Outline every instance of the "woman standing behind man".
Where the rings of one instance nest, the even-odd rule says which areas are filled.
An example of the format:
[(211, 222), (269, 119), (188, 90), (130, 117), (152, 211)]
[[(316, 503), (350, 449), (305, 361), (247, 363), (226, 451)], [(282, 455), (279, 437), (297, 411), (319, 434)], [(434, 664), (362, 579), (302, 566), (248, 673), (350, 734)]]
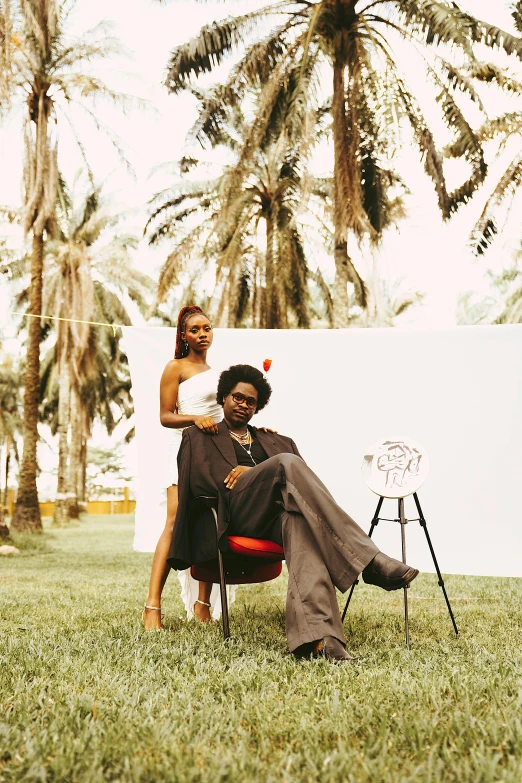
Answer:
[[(223, 415), (222, 408), (217, 404), (216, 395), (218, 376), (207, 364), (207, 352), (213, 341), (212, 324), (198, 306), (188, 306), (181, 309), (178, 318), (176, 338), (175, 359), (168, 362), (163, 372), (160, 384), (160, 419), (163, 426), (169, 428), (168, 463), (168, 479), (171, 483), (167, 488), (167, 518), (165, 527), (157, 543), (153, 560), (148, 595), (143, 614), (143, 623), (146, 630), (161, 629), (161, 595), (170, 569), (166, 561), (171, 541), (178, 503), (178, 487), (177, 455), (181, 443), (183, 428), (194, 425), (211, 436), (218, 432), (217, 426)], [(178, 572), (182, 588), (182, 597), (188, 613), (192, 613), (201, 623), (211, 621), (211, 605), (210, 600), (212, 583), (196, 583), (187, 571)]]

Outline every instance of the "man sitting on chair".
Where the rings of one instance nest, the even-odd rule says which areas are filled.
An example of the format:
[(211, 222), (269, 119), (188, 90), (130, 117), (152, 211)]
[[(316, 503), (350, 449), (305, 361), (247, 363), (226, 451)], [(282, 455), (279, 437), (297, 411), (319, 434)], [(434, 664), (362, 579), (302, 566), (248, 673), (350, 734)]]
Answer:
[[(361, 573), (364, 581), (387, 590), (402, 589), (417, 576), (418, 571), (380, 552), (377, 546), (336, 502), (326, 487), (302, 459), (293, 440), (278, 434), (258, 430), (248, 424), (255, 413), (265, 407), (271, 397), (271, 387), (260, 371), (248, 365), (235, 365), (220, 375), (216, 399), (224, 408), (224, 419), (218, 426), (219, 433), (211, 438), (192, 425), (184, 430), (178, 457), (179, 473), (179, 504), (168, 561), (172, 567), (180, 569), (216, 558), (218, 544), (226, 552), (227, 535), (269, 539), (283, 545), (288, 572), (288, 586), (286, 612), (286, 630), (289, 649), (296, 654), (322, 655), (331, 661), (346, 662), (354, 660), (345, 651), (345, 639), (334, 586), (344, 593)], [(217, 497), (218, 511), (217, 538), (213, 516), (191, 514), (194, 497)]]

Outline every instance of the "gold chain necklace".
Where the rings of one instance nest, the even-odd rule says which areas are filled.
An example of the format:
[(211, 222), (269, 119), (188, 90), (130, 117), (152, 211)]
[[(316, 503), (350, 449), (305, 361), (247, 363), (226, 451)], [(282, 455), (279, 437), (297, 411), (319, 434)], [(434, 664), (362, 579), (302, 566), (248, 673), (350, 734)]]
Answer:
[(243, 448), (250, 458), (250, 459), (255, 467), (258, 463), (254, 459), (251, 452), (253, 441), (253, 439), (249, 431), (243, 436), (237, 434), (230, 431), (229, 432), (232, 438)]
[(243, 435), (238, 434), (231, 431), (229, 431), (231, 437), (237, 441), (241, 445), (248, 445), (252, 442), (252, 438), (250, 433), (247, 429), (247, 432)]

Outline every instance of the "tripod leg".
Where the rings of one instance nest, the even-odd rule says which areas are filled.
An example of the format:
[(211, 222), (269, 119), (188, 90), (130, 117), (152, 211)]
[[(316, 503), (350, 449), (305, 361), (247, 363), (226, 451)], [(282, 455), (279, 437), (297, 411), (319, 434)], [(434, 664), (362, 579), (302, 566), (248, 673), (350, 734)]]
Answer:
[(413, 495), (419, 516), (419, 522), (424, 531), (430, 551), (435, 567), (438, 578), (438, 583), (442, 590), (444, 597), (455, 633), (458, 635), (458, 630), (442, 576), (439, 567), (428, 531), (426, 522), (416, 492)]
[[(405, 527), (406, 523), (404, 509), (404, 498), (400, 498), (398, 502), (399, 506), (399, 519), (401, 527), (402, 562), (406, 564), (406, 546)], [(404, 607), (405, 629), (405, 640), (407, 649), (410, 649), (409, 626), (409, 615), (407, 586), (403, 588), (404, 596)]]
[[(371, 525), (369, 533), (369, 538), (371, 538), (374, 530), (377, 525), (379, 520), (378, 516), (380, 512), (384, 498), (380, 496), (377, 506)], [(356, 586), (360, 582), (357, 578), (351, 587), (342, 615), (342, 622), (344, 622), (348, 608)]]

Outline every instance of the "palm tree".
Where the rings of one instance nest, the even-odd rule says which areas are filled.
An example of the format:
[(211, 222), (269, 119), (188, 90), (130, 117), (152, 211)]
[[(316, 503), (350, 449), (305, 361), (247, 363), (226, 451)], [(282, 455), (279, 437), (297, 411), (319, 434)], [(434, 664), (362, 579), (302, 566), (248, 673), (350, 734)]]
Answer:
[[(89, 342), (90, 360), (90, 374), (83, 379), (80, 388), (73, 384), (71, 390), (71, 433), (69, 451), (69, 466), (66, 487), (71, 499), (68, 511), (69, 518), (74, 518), (80, 511), (85, 510), (86, 497), (85, 493), (88, 445), (92, 432), (93, 425), (96, 420), (101, 421), (109, 436), (121, 421), (130, 417), (133, 412), (130, 372), (127, 358), (121, 348), (119, 331), (94, 326)], [(42, 420), (50, 426), (52, 434), (58, 433), (59, 384), (58, 378), (57, 347), (55, 343), (44, 356), (42, 363), (41, 397)], [(116, 303), (112, 292), (107, 292), (103, 284), (96, 282), (97, 298), (101, 303), (107, 298), (98, 313), (109, 322), (129, 324), (130, 320), (122, 309), (113, 309)], [(132, 429), (125, 437), (128, 442), (133, 436)]]
[(21, 430), (20, 407), (20, 381), (17, 373), (13, 370), (11, 361), (4, 361), (0, 368), (0, 452), (4, 452), (0, 461), (3, 466), (3, 474), (0, 479), (0, 527), (3, 523), (5, 510), (7, 503), (8, 481), (11, 456), (13, 452), (18, 461), (17, 439)]
[[(224, 105), (239, 104), (248, 88), (262, 86), (259, 108), (230, 179), (238, 181), (256, 152), (282, 91), (292, 91), (284, 126), (291, 143), (298, 139), (303, 118), (327, 65), (331, 69), (333, 90), (331, 113), (334, 145), (334, 201), (335, 257), (334, 320), (337, 327), (348, 325), (347, 283), (349, 278), (348, 236), (351, 231), (359, 238), (373, 234), (364, 202), (363, 187), (363, 160), (376, 153), (385, 159), (398, 144), (404, 119), (409, 125), (427, 174), (434, 183), (440, 209), (445, 220), (470, 198), (487, 173), (481, 146), (453, 95), (460, 90), (477, 102), (477, 94), (471, 82), (462, 76), (457, 67), (437, 51), (457, 50), (464, 61), (474, 60), (473, 45), (480, 43), (522, 56), (522, 42), (510, 34), (463, 12), (456, 3), (449, 0), (285, 0), (204, 27), (194, 39), (172, 50), (165, 84), (172, 94), (190, 87), (194, 80), (218, 66), (234, 49), (247, 48), (216, 95), (197, 133), (199, 140), (211, 139), (219, 128)], [(441, 116), (461, 146), (471, 169), (468, 179), (450, 193), (443, 171), (443, 158), (437, 150), (432, 131), (400, 70), (390, 44), (393, 39), (421, 54), (428, 77), (434, 85)]]
[[(101, 394), (91, 387), (100, 384), (100, 364), (108, 346), (107, 340), (96, 333), (100, 329), (87, 322), (130, 324), (130, 318), (121, 300), (122, 295), (127, 295), (144, 311), (147, 306), (146, 297), (155, 289), (152, 279), (133, 268), (130, 251), (137, 247), (137, 237), (119, 231), (120, 214), (102, 200), (99, 188), (92, 190), (82, 199), (75, 198), (62, 183), (54, 238), (48, 241), (46, 248), (47, 271), (43, 291), (44, 310), (66, 320), (56, 321), (56, 344), (51, 355), (55, 362), (58, 382), (57, 430), (59, 437), (58, 481), (54, 521), (56, 525), (64, 524), (70, 516), (77, 516), (77, 478), (79, 474), (82, 440), (85, 434), (85, 415), (82, 410)], [(101, 378), (107, 374), (103, 366)], [(48, 359), (45, 371), (50, 369)], [(114, 353), (114, 346), (110, 346), (110, 352)]]
[[(58, 180), (57, 157), (59, 133), (65, 117), (67, 127), (78, 137), (67, 108), (73, 104), (84, 110), (100, 129), (101, 125), (96, 114), (89, 106), (89, 99), (105, 97), (124, 106), (127, 97), (111, 91), (101, 80), (81, 72), (82, 68), (88, 63), (118, 52), (120, 48), (115, 38), (107, 34), (107, 26), (101, 23), (77, 40), (66, 38), (67, 17), (71, 9), (71, 3), (60, 3), (56, 0), (4, 0), (0, 17), (0, 114), (5, 114), (12, 108), (21, 108), (24, 118), (24, 229), (32, 238), (31, 254), (29, 315), (36, 316), (42, 312), (42, 280), (45, 237), (51, 235), (55, 224), (56, 189)], [(41, 325), (37, 317), (29, 317), (28, 340), (24, 389), (24, 444), (18, 496), (12, 522), (14, 529), (33, 531), (41, 529), (36, 482), (37, 462), (39, 376)]]
[[(292, 323), (299, 327), (310, 327), (308, 284), (310, 273), (306, 257), (301, 217), (314, 194), (306, 194), (307, 180), (303, 172), (303, 145), (290, 149), (285, 135), (278, 132), (281, 113), (272, 122), (248, 166), (240, 183), (232, 182), (229, 176), (230, 167), (226, 167), (222, 175), (211, 180), (184, 182), (155, 195), (151, 203), (151, 215), (146, 227), (151, 245), (167, 239), (176, 242), (160, 273), (156, 305), (164, 301), (173, 285), (179, 282), (181, 273), (194, 266), (194, 254), (198, 255), (203, 263), (196, 269), (199, 276), (211, 262), (216, 267), (216, 286), (210, 302), (217, 325), (236, 327), (248, 321), (255, 328), (286, 328)], [(213, 146), (222, 148), (235, 155), (241, 150), (249, 129), (241, 106), (223, 112), (219, 131), (213, 135)], [(203, 115), (214, 94), (212, 90), (206, 94), (198, 93)], [(180, 171), (185, 174), (199, 163), (193, 158), (183, 158)]]

